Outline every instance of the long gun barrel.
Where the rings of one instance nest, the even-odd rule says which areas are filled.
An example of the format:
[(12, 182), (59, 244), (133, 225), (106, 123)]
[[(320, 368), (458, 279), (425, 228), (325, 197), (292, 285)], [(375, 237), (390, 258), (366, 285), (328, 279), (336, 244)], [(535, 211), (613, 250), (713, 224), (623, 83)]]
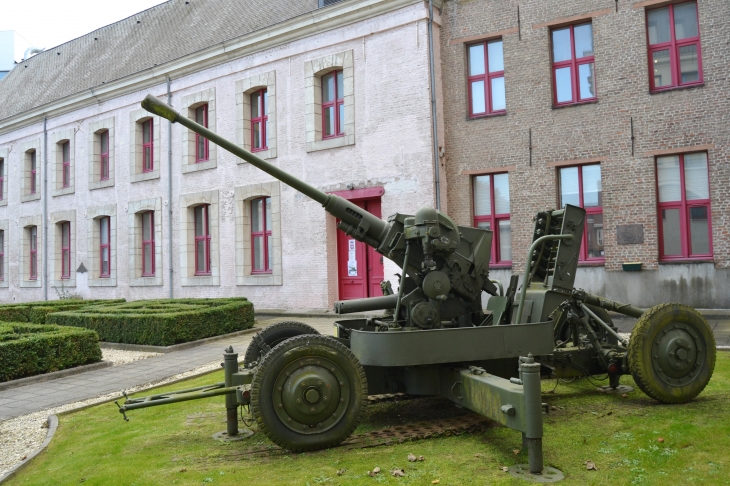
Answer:
[(363, 242), (377, 249), (383, 242), (389, 230), (388, 223), (341, 197), (323, 192), (237, 145), (227, 140), (214, 132), (184, 116), (149, 93), (141, 103), (143, 108), (149, 112), (184, 126), (283, 182), (321, 204), (325, 210), (340, 220), (339, 228), (355, 239)]

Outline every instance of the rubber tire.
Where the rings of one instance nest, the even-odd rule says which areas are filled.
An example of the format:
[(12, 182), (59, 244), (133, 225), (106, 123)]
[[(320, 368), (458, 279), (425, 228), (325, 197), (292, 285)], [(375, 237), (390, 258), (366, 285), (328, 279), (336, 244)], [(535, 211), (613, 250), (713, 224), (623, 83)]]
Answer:
[(255, 335), (248, 347), (244, 356), (244, 368), (250, 368), (252, 363), (260, 361), (262, 354), (262, 350), (259, 345), (263, 342), (272, 349), (282, 342), (289, 338), (301, 335), (320, 335), (318, 331), (309, 325), (296, 321), (282, 321), (267, 327)]
[[(691, 307), (675, 303), (668, 303), (655, 306), (644, 313), (637, 322), (632, 332), (628, 348), (628, 358), (630, 371), (638, 387), (648, 396), (664, 403), (671, 404), (684, 403), (688, 402), (701, 393), (709, 381), (713, 373), (716, 359), (716, 345), (714, 335), (704, 317)], [(702, 343), (704, 360), (700, 362), (701, 366), (694, 379), (688, 384), (680, 387), (667, 384), (658, 374), (652, 362), (652, 347), (657, 336), (666, 327), (677, 322), (691, 326), (704, 342)]]
[[(366, 375), (356, 356), (345, 346), (331, 337), (316, 335), (302, 335), (285, 340), (265, 355), (254, 374), (251, 387), (251, 408), (259, 430), (273, 442), (283, 448), (295, 452), (301, 452), (328, 448), (336, 446), (349, 437), (359, 424), (366, 404), (368, 392)], [(284, 368), (292, 361), (304, 357), (322, 357), (334, 362), (348, 375), (350, 400), (344, 415), (333, 427), (318, 434), (300, 434), (287, 427), (276, 414), (272, 397), (274, 383)]]

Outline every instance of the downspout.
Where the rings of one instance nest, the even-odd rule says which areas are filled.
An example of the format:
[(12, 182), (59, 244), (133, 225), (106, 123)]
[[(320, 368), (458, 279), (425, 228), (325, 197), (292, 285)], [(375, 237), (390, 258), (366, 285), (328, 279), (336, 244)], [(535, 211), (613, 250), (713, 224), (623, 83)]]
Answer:
[[(172, 122), (168, 120), (168, 255), (169, 277), (169, 298), (173, 299), (173, 256), (172, 252), (173, 248), (173, 227), (172, 220), (173, 216), (172, 201)], [(171, 80), (169, 76), (167, 78), (167, 98), (168, 106), (172, 107), (171, 98)]]
[(44, 116), (43, 123), (43, 192), (42, 196), (43, 202), (42, 208), (43, 226), (42, 224), (43, 232), (43, 278), (44, 300), (48, 301), (48, 227), (47, 223), (48, 219), (47, 214), (47, 140), (47, 118)]
[(430, 78), (431, 86), (430, 90), (432, 119), (433, 155), (435, 190), (435, 209), (440, 210), (441, 206), (440, 201), (441, 197), (440, 184), (439, 152), (438, 133), (436, 95), (436, 79), (434, 55), (433, 34), (433, 0), (429, 0), (429, 14), (428, 27), (429, 49)]

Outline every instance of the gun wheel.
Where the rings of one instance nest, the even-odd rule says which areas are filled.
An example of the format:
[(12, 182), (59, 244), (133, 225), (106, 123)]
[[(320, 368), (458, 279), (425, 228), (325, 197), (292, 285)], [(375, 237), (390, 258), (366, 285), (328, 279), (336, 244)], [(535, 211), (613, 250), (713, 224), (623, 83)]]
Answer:
[(282, 321), (265, 328), (254, 336), (246, 351), (244, 358), (244, 367), (249, 368), (255, 363), (261, 360), (262, 357), (283, 341), (292, 337), (303, 335), (320, 335), (318, 331), (309, 325), (296, 321)]
[(628, 348), (628, 355), (630, 371), (638, 387), (647, 395), (664, 403), (685, 403), (695, 397), (705, 388), (711, 377), (715, 366), (716, 352), (715, 338), (707, 322), (696, 310), (684, 305), (671, 303), (655, 306), (643, 314), (634, 327)]
[(347, 347), (332, 338), (319, 335), (304, 335), (287, 339), (264, 356), (254, 374), (251, 390), (251, 403), (253, 412), (259, 428), (268, 438), (281, 447), (296, 452), (315, 450), (336, 446), (350, 436), (359, 423), (367, 396), (367, 380), (363, 369), (356, 357)]

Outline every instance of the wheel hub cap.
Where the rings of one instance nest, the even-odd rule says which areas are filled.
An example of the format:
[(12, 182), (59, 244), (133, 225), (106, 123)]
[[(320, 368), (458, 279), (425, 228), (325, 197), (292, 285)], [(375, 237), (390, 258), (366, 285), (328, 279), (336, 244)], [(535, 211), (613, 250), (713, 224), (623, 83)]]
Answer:
[(659, 376), (668, 384), (681, 386), (690, 383), (701, 367), (703, 350), (699, 343), (703, 343), (700, 337), (692, 327), (681, 324), (671, 324), (659, 333), (654, 342), (652, 356), (654, 366)]

